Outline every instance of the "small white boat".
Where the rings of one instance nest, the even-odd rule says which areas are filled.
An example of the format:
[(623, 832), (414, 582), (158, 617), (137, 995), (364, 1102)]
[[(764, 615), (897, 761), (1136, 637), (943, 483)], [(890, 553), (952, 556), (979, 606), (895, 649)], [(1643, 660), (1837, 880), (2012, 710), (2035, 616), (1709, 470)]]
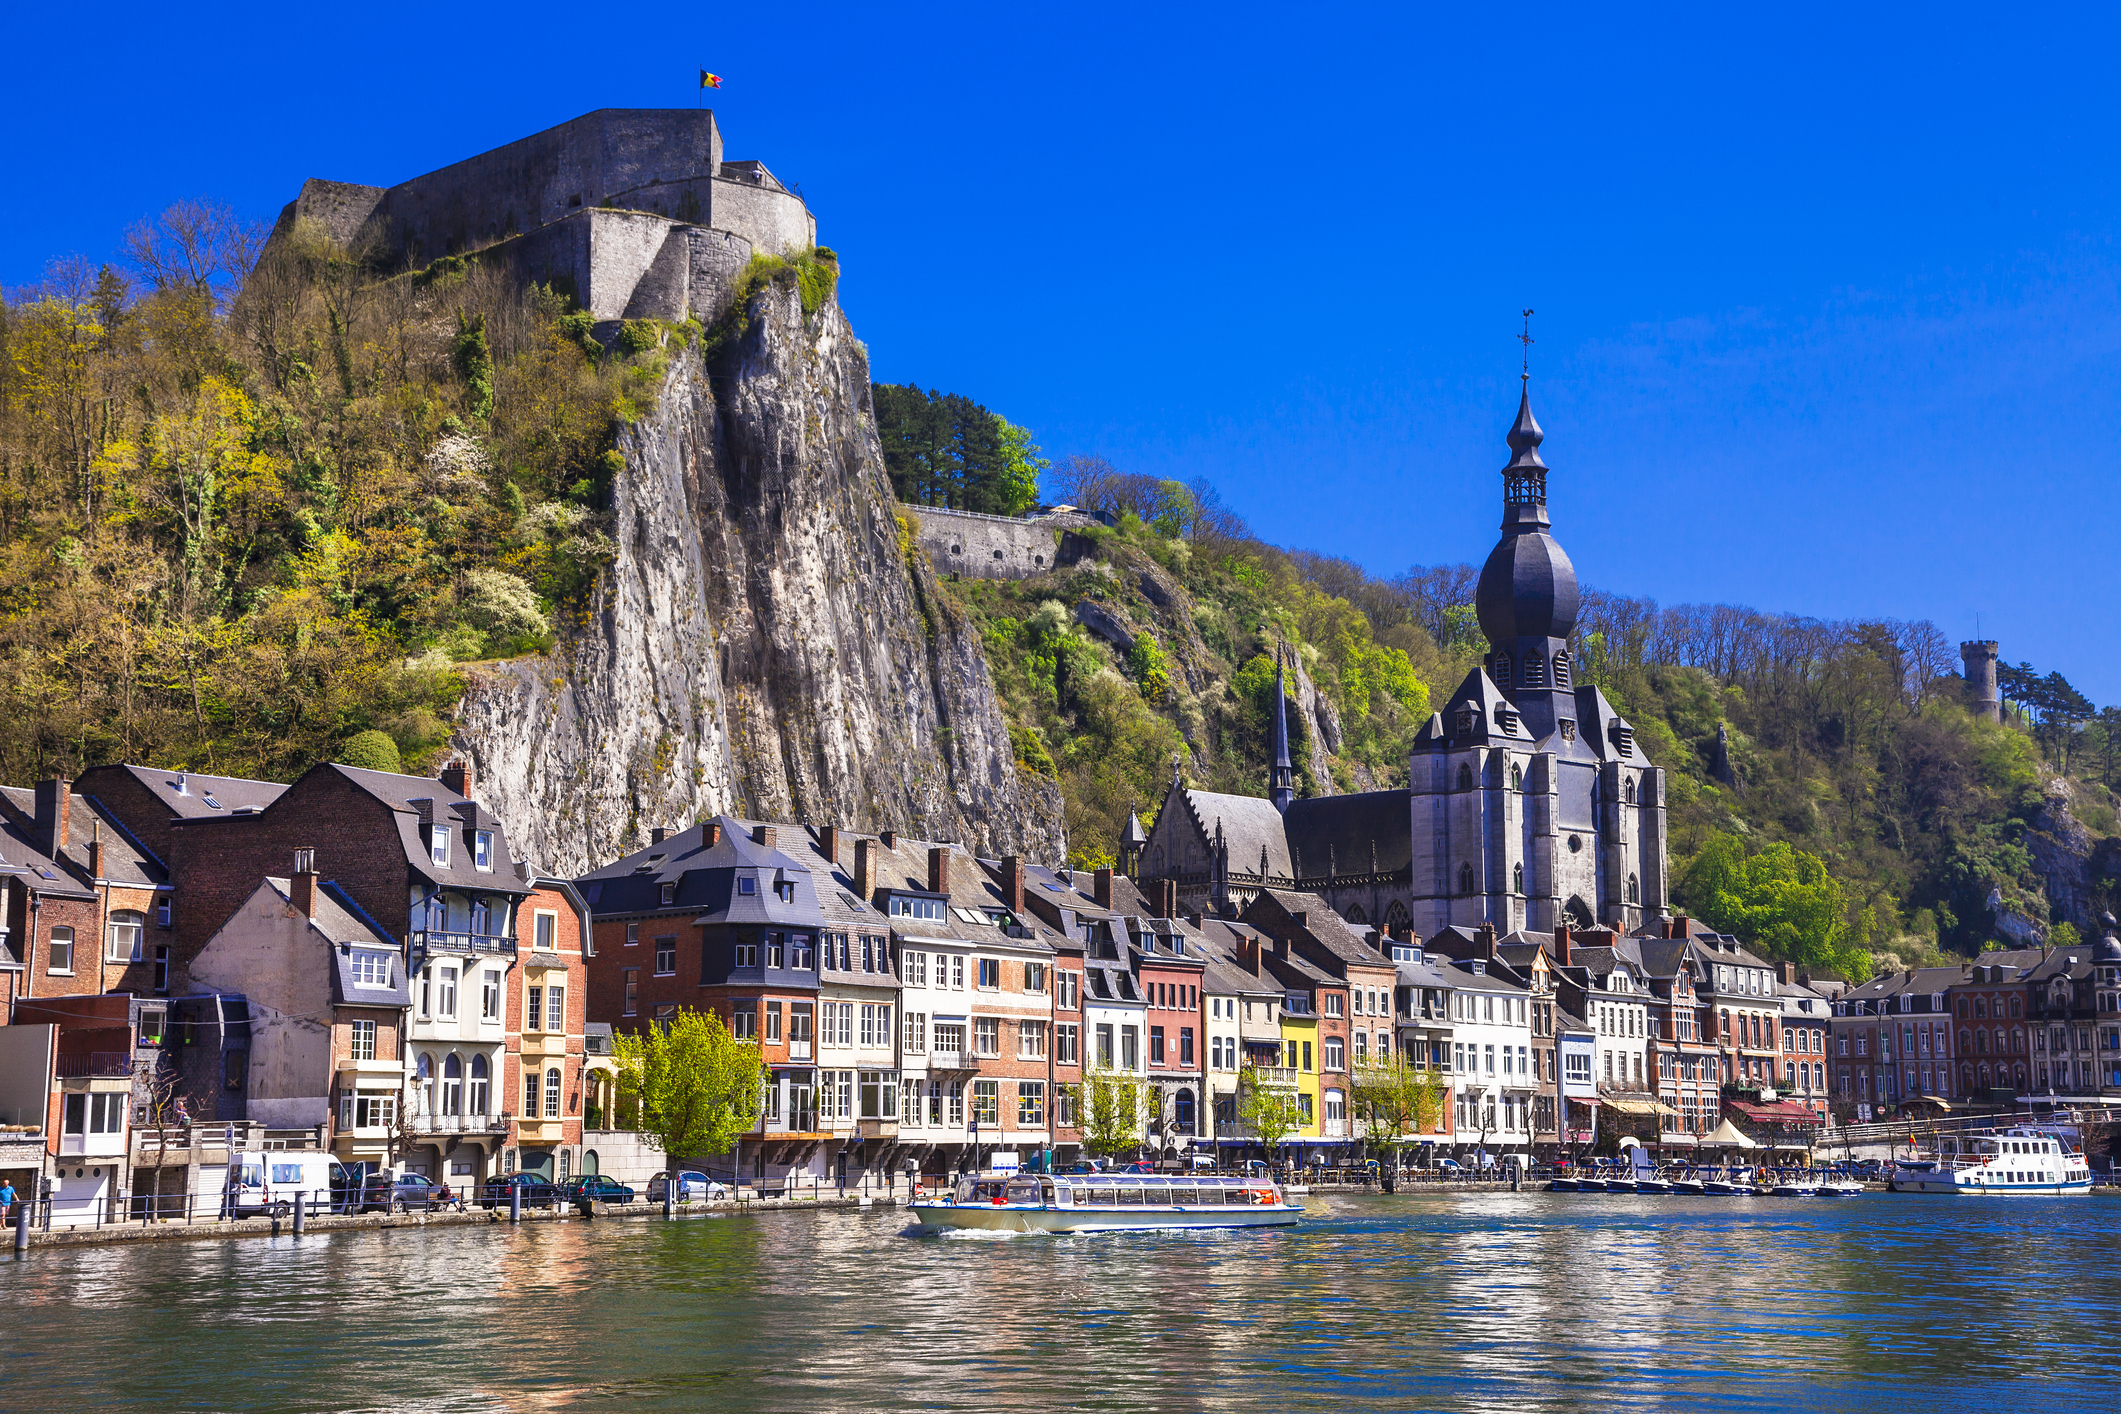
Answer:
[(1689, 1174), (1671, 1180), (1671, 1189), (1674, 1194), (1682, 1196), (1703, 1196), (1706, 1191), (1704, 1181)]
[(1887, 1188), (1893, 1192), (1948, 1193), (2001, 1196), (2021, 1194), (2052, 1195), (2090, 1193), (2093, 1180), (2087, 1159), (2070, 1141), (2052, 1132), (2015, 1127), (1994, 1135), (1944, 1139), (1930, 1157), (1898, 1161), (1893, 1166)]
[(1772, 1196), (1792, 1198), (1808, 1198), (1818, 1196), (1821, 1187), (1816, 1183), (1799, 1177), (1785, 1179), (1775, 1182), (1769, 1190)]
[(1295, 1225), (1304, 1208), (1289, 1204), (1280, 1186), (1268, 1179), (1210, 1175), (1108, 1174), (1058, 1176), (989, 1174), (960, 1178), (948, 1198), (912, 1201), (909, 1207), (925, 1230), (961, 1229), (1020, 1233), (1283, 1227)]

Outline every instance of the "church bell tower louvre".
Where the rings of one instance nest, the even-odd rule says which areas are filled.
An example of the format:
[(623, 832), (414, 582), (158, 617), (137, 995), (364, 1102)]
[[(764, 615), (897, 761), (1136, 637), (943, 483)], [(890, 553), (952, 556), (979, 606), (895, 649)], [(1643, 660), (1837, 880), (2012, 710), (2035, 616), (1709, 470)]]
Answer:
[(1506, 436), (1501, 533), (1479, 576), (1474, 607), (1490, 651), (1417, 736), (1410, 758), (1414, 915), (1420, 928), (1492, 924), (1500, 930), (1547, 932), (1563, 922), (1629, 930), (1666, 911), (1666, 860), (1663, 774), (1636, 750), (1634, 731), (1596, 687), (1580, 683), (1571, 643), (1582, 599), (1574, 566), (1551, 532), (1543, 431), (1531, 408), (1527, 368), (1514, 421)]

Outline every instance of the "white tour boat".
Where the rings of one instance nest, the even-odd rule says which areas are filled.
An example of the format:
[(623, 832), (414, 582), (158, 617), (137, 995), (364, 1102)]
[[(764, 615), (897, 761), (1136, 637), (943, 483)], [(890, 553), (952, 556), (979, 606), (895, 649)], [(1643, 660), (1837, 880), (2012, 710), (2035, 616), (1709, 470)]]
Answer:
[(2091, 1192), (2092, 1176), (2086, 1157), (2058, 1135), (2040, 1130), (2014, 1128), (1997, 1134), (1943, 1139), (1933, 1155), (1894, 1163), (1888, 1187), (1894, 1192), (1993, 1195), (2020, 1194), (2050, 1195)]
[(1269, 1179), (1231, 1176), (1139, 1174), (1031, 1175), (984, 1174), (960, 1178), (947, 1198), (915, 1200), (909, 1206), (924, 1228), (981, 1230), (1018, 1233), (1279, 1227), (1295, 1225), (1303, 1208), (1288, 1203), (1280, 1187)]

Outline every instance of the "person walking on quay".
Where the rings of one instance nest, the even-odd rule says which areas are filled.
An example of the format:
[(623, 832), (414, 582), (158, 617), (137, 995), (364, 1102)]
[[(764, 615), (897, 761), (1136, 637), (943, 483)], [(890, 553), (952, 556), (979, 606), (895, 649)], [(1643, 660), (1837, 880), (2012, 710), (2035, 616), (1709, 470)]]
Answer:
[(9, 1219), (13, 1206), (17, 1200), (17, 1194), (10, 1180), (0, 1180), (0, 1227), (4, 1227)]

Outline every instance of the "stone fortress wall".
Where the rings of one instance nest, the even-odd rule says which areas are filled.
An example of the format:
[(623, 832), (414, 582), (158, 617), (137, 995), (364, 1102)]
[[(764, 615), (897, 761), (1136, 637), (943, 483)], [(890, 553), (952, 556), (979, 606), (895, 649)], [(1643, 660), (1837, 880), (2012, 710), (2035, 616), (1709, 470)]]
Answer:
[(1067, 510), (1048, 511), (1020, 519), (906, 503), (901, 508), (915, 517), (919, 527), (919, 543), (938, 572), (978, 578), (1020, 580), (1039, 576), (1080, 558), (1084, 546), (1068, 532), (1099, 523), (1091, 516)]
[(805, 204), (758, 162), (725, 162), (713, 111), (605, 109), (385, 189), (311, 179), (280, 216), (276, 238), (306, 218), (344, 246), (379, 248), (394, 265), (419, 266), (445, 255), (474, 250), (507, 263), (524, 279), (556, 284), (598, 319), (716, 317), (725, 309), (736, 278), (755, 251), (783, 255), (815, 245), (816, 224)]

